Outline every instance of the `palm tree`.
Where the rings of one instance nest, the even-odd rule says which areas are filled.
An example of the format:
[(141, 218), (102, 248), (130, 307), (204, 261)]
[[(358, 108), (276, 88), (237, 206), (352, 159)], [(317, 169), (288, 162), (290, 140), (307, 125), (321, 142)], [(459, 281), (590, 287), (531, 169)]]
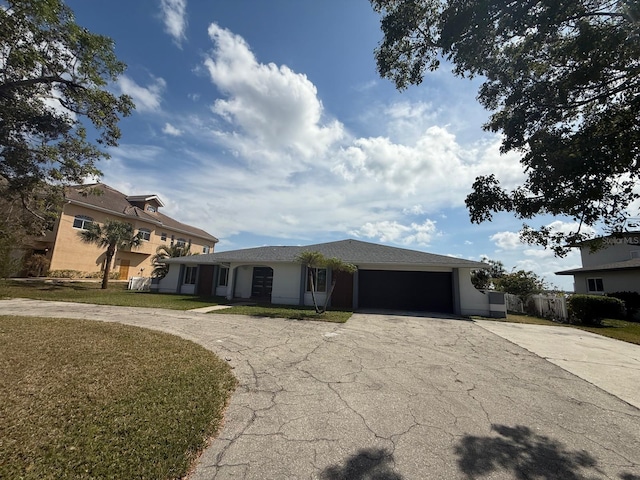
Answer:
[(102, 226), (97, 223), (92, 223), (88, 225), (86, 230), (82, 230), (79, 234), (82, 240), (86, 243), (94, 244), (101, 248), (106, 248), (105, 257), (106, 255), (102, 285), (102, 290), (107, 288), (112, 259), (116, 251), (124, 248), (140, 246), (141, 241), (141, 237), (140, 233), (134, 235), (134, 230), (132, 225), (128, 223), (107, 219)]
[(309, 277), (311, 294), (316, 313), (320, 313), (319, 307), (318, 307), (315, 295), (315, 290), (313, 270), (322, 267), (324, 260), (324, 256), (320, 252), (314, 251), (304, 251), (296, 256), (296, 261), (306, 266)]
[(327, 258), (319, 252), (315, 251), (305, 251), (297, 255), (296, 260), (307, 267), (309, 274), (310, 288), (313, 302), (316, 313), (323, 314), (326, 310), (328, 305), (336, 284), (336, 275), (332, 275), (332, 280), (330, 288), (327, 294), (323, 308), (318, 307), (315, 295), (315, 291), (313, 270), (319, 268), (325, 268), (333, 272), (342, 271), (350, 273), (356, 272), (357, 268), (354, 264), (347, 263), (335, 257)]
[(330, 289), (327, 295), (323, 309), (321, 313), (324, 313), (326, 310), (335, 287), (337, 279), (337, 275), (334, 274), (335, 272), (342, 271), (352, 274), (357, 270), (356, 266), (350, 263), (347, 263), (335, 257), (325, 259), (324, 264), (325, 268), (330, 269), (332, 272), (331, 280), (332, 278)]
[(155, 255), (151, 259), (153, 267), (152, 276), (158, 278), (164, 278), (168, 272), (168, 266), (160, 261), (169, 258), (173, 258), (191, 255), (190, 249), (190, 245), (181, 245), (179, 244), (169, 245), (164, 244), (157, 247)]

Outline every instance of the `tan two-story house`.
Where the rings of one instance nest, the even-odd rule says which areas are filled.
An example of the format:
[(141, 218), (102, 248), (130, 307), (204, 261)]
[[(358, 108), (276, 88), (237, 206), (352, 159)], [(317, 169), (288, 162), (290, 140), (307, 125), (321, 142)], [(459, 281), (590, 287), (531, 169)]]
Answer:
[(622, 233), (592, 240), (583, 242), (578, 245), (581, 252), (582, 267), (555, 273), (559, 275), (574, 275), (574, 292), (580, 294), (600, 294), (630, 291), (640, 293), (640, 231)]
[(151, 259), (160, 245), (188, 245), (192, 254), (212, 253), (218, 239), (205, 231), (177, 221), (159, 211), (164, 205), (157, 195), (126, 195), (104, 184), (92, 184), (67, 187), (65, 191), (65, 203), (53, 230), (33, 244), (34, 252), (45, 253), (50, 262), (50, 271), (61, 270), (70, 270), (88, 273), (104, 271), (105, 249), (82, 241), (79, 233), (93, 222), (103, 223), (107, 219), (130, 223), (134, 227), (134, 231), (141, 234), (142, 242), (139, 247), (117, 251), (113, 259), (112, 270), (119, 272), (119, 278), (124, 280), (134, 276), (150, 276), (153, 269)]

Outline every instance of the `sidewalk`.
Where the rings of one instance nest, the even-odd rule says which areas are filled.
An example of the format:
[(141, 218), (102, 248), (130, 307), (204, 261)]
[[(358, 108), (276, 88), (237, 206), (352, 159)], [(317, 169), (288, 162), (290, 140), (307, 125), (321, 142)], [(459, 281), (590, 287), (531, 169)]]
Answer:
[(521, 324), (480, 320), (475, 320), (476, 324), (495, 334), (512, 342), (627, 402), (640, 409), (640, 346), (577, 329), (540, 325)]

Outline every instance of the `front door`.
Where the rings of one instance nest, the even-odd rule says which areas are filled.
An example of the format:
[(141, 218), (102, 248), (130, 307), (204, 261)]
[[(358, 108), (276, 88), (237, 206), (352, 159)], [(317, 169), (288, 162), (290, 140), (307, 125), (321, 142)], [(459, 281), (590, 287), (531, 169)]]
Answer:
[(197, 294), (202, 295), (208, 296), (213, 294), (213, 287), (214, 283), (213, 279), (215, 270), (214, 265), (201, 265), (199, 274)]
[(251, 297), (258, 300), (260, 299), (270, 301), (271, 297), (273, 280), (273, 269), (269, 267), (254, 267), (253, 270), (252, 289), (252, 293)]
[(119, 280), (128, 280), (130, 263), (130, 260), (126, 260), (122, 259), (120, 263), (119, 272)]

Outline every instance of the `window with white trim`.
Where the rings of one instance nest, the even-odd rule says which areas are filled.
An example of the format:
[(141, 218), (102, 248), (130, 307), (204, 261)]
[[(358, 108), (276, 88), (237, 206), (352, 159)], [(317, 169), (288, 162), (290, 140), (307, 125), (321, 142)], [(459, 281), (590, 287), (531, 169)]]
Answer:
[(311, 279), (313, 276), (313, 283), (315, 292), (326, 292), (327, 280), (327, 269), (323, 268), (307, 268), (307, 278), (306, 291), (309, 292), (311, 291)]
[(207, 254), (210, 253), (210, 247), (205, 245), (204, 247), (203, 245), (203, 254)]
[(603, 279), (601, 278), (588, 278), (587, 281), (588, 292), (598, 293), (599, 292), (604, 292), (603, 283)]
[(152, 231), (146, 228), (140, 228), (138, 231), (141, 240), (148, 241), (150, 240), (151, 232)]
[(194, 285), (196, 284), (197, 274), (197, 266), (187, 266), (185, 269), (184, 280), (184, 284), (190, 285)]
[(218, 280), (218, 286), (228, 286), (228, 282), (229, 268), (227, 267), (220, 267), (219, 271)]
[(79, 228), (77, 229), (87, 230), (89, 225), (93, 222), (93, 218), (86, 216), (82, 215), (78, 215), (74, 217), (73, 226), (73, 228)]
[(151, 205), (147, 205), (147, 211), (154, 213), (157, 211), (156, 207), (155, 207)]
[(179, 246), (183, 247), (186, 246), (186, 240), (183, 238), (178, 238), (176, 241), (176, 245)]

